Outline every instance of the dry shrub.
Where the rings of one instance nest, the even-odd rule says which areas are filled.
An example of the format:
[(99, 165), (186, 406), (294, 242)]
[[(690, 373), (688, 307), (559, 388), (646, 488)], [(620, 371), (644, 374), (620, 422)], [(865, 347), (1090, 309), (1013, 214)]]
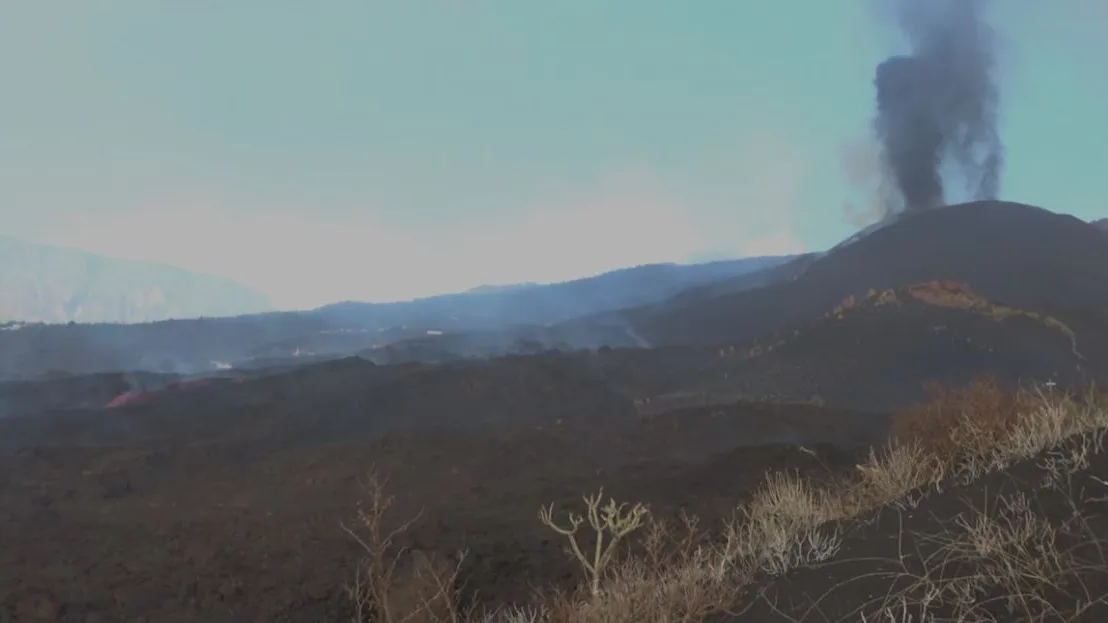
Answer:
[(453, 590), (457, 573), (457, 565), (438, 553), (413, 549), (404, 556), (392, 576), (390, 585), (386, 588), (389, 608), (387, 616), (382, 616), (379, 620), (411, 623), (445, 623), (457, 620), (456, 616)]
[(977, 309), (981, 310), (993, 307), (991, 303), (973, 291), (967, 283), (945, 280), (936, 280), (911, 285), (906, 288), (909, 295), (927, 304), (939, 307), (955, 309), (972, 310)]
[[(549, 595), (540, 613), (527, 620), (548, 623), (638, 623), (644, 621), (655, 623), (695, 623), (714, 613), (724, 613), (735, 604), (752, 577), (752, 570), (736, 557), (737, 545), (734, 532), (720, 542), (712, 542), (707, 532), (699, 528), (697, 518), (682, 514), (680, 525), (650, 516), (647, 520), (639, 552), (612, 564), (598, 593), (583, 585), (576, 593)], [(518, 618), (497, 619), (497, 623), (514, 623)]]
[(880, 454), (871, 448), (867, 462), (856, 466), (856, 480), (842, 488), (844, 501), (849, 516), (857, 515), (888, 504), (904, 507), (915, 506), (923, 495), (908, 498), (910, 493), (940, 483), (947, 473), (946, 466), (936, 456), (925, 450), (917, 442), (892, 442)]
[(820, 528), (830, 522), (845, 516), (842, 498), (833, 492), (815, 487), (798, 475), (786, 473), (768, 474), (765, 483), (753, 496), (749, 503), (739, 507), (740, 516), (732, 528), (738, 537), (734, 540), (740, 545), (739, 555), (755, 567), (772, 574), (784, 573), (792, 568), (828, 559), (836, 552), (841, 542), (840, 535), (835, 531), (825, 531)]
[(358, 509), (355, 528), (343, 525), (343, 529), (361, 546), (364, 555), (354, 580), (346, 589), (355, 609), (351, 623), (459, 623), (462, 619), (457, 607), (456, 587), (462, 555), (453, 563), (435, 552), (405, 549), (397, 544), (397, 540), (418, 519), (419, 515), (398, 523), (389, 520), (395, 498), (387, 492), (387, 480), (373, 472), (368, 480), (366, 505)]
[(996, 452), (1009, 461), (1028, 458), (1046, 449), (1054, 447), (1075, 436), (1103, 430), (1108, 426), (1108, 411), (1098, 404), (1095, 395), (1090, 394), (1083, 399), (1077, 399), (1068, 394), (1055, 394), (1050, 396), (1040, 395), (1041, 400), (1036, 408), (1029, 410), (1012, 433), (998, 444)]
[(931, 400), (920, 405), (895, 413), (892, 424), (893, 438), (900, 443), (918, 444), (920, 449), (946, 463), (954, 462), (966, 454), (987, 454), (1013, 432), (1028, 415), (1043, 405), (1042, 396), (1028, 391), (1005, 391), (993, 376), (978, 379), (963, 387), (950, 388), (932, 382), (926, 387)]
[[(911, 557), (911, 566), (900, 556), (901, 570), (890, 575), (904, 581), (905, 587), (870, 603), (880, 603), (877, 612), (860, 620), (887, 623), (906, 621), (934, 622), (945, 621), (999, 622), (1004, 621), (1085, 621), (1084, 616), (1103, 611), (1108, 601), (1102, 591), (1108, 570), (1103, 563), (1106, 540), (1080, 521), (1053, 521), (1037, 512), (1026, 493), (990, 499), (985, 507), (958, 514), (951, 526), (937, 534), (915, 535), (927, 547), (927, 555)], [(1074, 509), (1081, 506), (1080, 500), (1069, 500)]]
[[(930, 387), (932, 401), (897, 415), (895, 437), (884, 449), (873, 451), (863, 464), (831, 485), (818, 487), (795, 473), (772, 472), (724, 530), (726, 543), (711, 550), (684, 545), (678, 558), (635, 556), (614, 566), (596, 594), (583, 599), (561, 598), (541, 620), (550, 623), (657, 621), (694, 621), (706, 611), (718, 611), (736, 603), (745, 585), (759, 574), (775, 575), (828, 560), (836, 555), (842, 542), (841, 526), (836, 520), (853, 518), (890, 504), (903, 508), (913, 506), (956, 474), (977, 477), (1058, 444), (1074, 435), (1108, 427), (1108, 416), (1090, 400), (1080, 401), (1061, 393), (1006, 392), (990, 377), (961, 388)], [(665, 540), (676, 543), (670, 533), (652, 528), (644, 536), (648, 552)], [(994, 583), (1024, 581), (1025, 577), (995, 577)], [(996, 536), (981, 525), (972, 533), (979, 537)], [(998, 567), (989, 572), (997, 575), (1004, 570)]]
[[(574, 548), (572, 538), (584, 515), (558, 530), (572, 542), (577, 559), (593, 564), (593, 572), (576, 592), (543, 595), (537, 609), (507, 609), (469, 620), (503, 623), (690, 623), (737, 606), (754, 578), (827, 560), (837, 554), (842, 541), (840, 520), (856, 517), (888, 504), (909, 507), (948, 481), (976, 477), (1055, 447), (1078, 434), (1108, 430), (1108, 397), (1092, 392), (1082, 399), (1051, 391), (1006, 392), (993, 378), (982, 378), (962, 388), (929, 387), (930, 402), (895, 414), (891, 443), (831, 485), (818, 487), (794, 473), (772, 473), (720, 534), (699, 530), (695, 518), (685, 517), (677, 527), (643, 512), (621, 529), (622, 507), (613, 503), (606, 523), (597, 497), (586, 499), (593, 526), (630, 534), (642, 525), (641, 538), (628, 539), (635, 553), (620, 558), (603, 548)], [(914, 590), (893, 596), (884, 605), (881, 621), (934, 621), (935, 600), (950, 602), (969, 596), (1047, 594), (1039, 583), (1073, 580), (1075, 563), (1055, 547), (1050, 527), (1035, 521), (1020, 500), (1007, 500), (996, 517), (984, 516), (958, 524), (958, 535), (948, 534), (938, 550), (946, 560), (929, 559), (925, 574), (911, 578)], [(369, 556), (365, 577), (353, 595), (375, 621), (460, 621), (453, 586), (458, 567), (429, 559), (402, 564), (392, 541), (407, 525), (387, 533), (379, 520), (392, 503), (379, 480), (372, 481), (369, 511), (360, 514), (360, 525), (370, 538), (359, 539)], [(1082, 447), (1047, 458), (1057, 480), (1086, 462), (1086, 454), (1101, 451), (1101, 443), (1095, 439)], [(972, 574), (954, 574), (958, 565), (970, 565)], [(1027, 602), (1004, 604), (1030, 612)], [(551, 509), (545, 509), (543, 521), (551, 525)], [(901, 619), (912, 607), (915, 618)]]
[[(567, 525), (560, 525), (553, 519), (553, 504), (539, 509), (539, 520), (557, 533), (567, 538), (572, 554), (586, 573), (592, 595), (598, 595), (601, 580), (621, 541), (628, 535), (638, 529), (649, 515), (649, 509), (641, 504), (630, 505), (617, 503), (610, 498), (608, 504), (602, 507), (603, 488), (597, 494), (582, 496), (588, 510), (584, 516), (570, 511)], [(578, 538), (579, 530), (586, 521), (593, 532), (595, 545), (589, 555), (582, 550)]]
[(889, 446), (879, 455), (872, 455), (867, 465), (859, 466), (861, 491), (856, 494), (876, 505), (914, 503), (906, 497), (914, 489), (939, 484), (945, 479), (964, 484), (1054, 447), (1077, 435), (1108, 430), (1108, 415), (1103, 397), (1094, 390), (1080, 397), (1048, 387), (1044, 389), (1006, 391), (992, 378), (987, 377), (960, 388), (946, 388), (936, 385), (929, 386), (931, 401), (894, 414), (892, 439)]
[(1108, 411), (1108, 391), (1094, 386), (1090, 388), (1086, 395), (1086, 402), (1091, 406), (1102, 411)]

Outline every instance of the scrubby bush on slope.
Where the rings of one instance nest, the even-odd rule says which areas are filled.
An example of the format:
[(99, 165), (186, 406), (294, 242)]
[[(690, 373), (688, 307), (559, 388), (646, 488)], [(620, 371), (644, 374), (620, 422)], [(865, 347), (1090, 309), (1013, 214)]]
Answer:
[[(447, 619), (433, 617), (430, 608), (418, 605), (410, 612), (366, 620), (586, 623), (693, 622), (714, 614), (745, 621), (760, 584), (802, 568), (835, 559), (852, 523), (883, 509), (911, 509), (936, 492), (970, 483), (1034, 457), (1059, 488), (1067, 476), (1089, 466), (1089, 457), (1102, 451), (1108, 416), (1104, 400), (1092, 393), (1079, 399), (1047, 388), (1008, 393), (986, 378), (961, 389), (934, 388), (932, 402), (897, 414), (889, 443), (835, 482), (818, 486), (788, 472), (767, 474), (765, 483), (737, 508), (733, 520), (715, 530), (701, 529), (693, 517), (677, 527), (643, 512), (620, 533), (634, 544), (630, 551), (610, 558), (600, 550), (605, 564), (585, 569), (585, 581), (575, 594), (548, 593), (529, 607), (463, 616), (453, 606)], [(1089, 573), (1108, 574), (1108, 564), (1093, 570), (1086, 557), (1060, 547), (1064, 529), (1035, 514), (1034, 506), (1018, 493), (997, 499), (992, 506), (959, 516), (952, 529), (929, 537), (939, 545), (918, 571), (899, 573), (896, 588), (866, 610), (859, 604), (858, 616), (878, 616), (881, 622), (958, 620), (989, 621), (985, 598), (1004, 601), (1016, 621), (1076, 620), (1104, 598), (1082, 583)], [(457, 566), (440, 574), (414, 574), (406, 581), (429, 583), (427, 593), (440, 600), (447, 595), (457, 604), (456, 587), (445, 587), (442, 578), (457, 578)], [(1081, 543), (1095, 552), (1101, 536), (1084, 531)], [(367, 612), (379, 607), (372, 599), (386, 589), (360, 595)], [(574, 556), (589, 561), (590, 545), (579, 542)], [(373, 562), (385, 559), (380, 553), (370, 557), (367, 574), (373, 576)], [(362, 541), (368, 552), (378, 552), (380, 545)], [(1108, 474), (1101, 474), (1104, 495), (1108, 497)], [(363, 529), (376, 525), (363, 514)], [(1084, 592), (1071, 590), (1074, 584), (1085, 586)], [(1074, 515), (1079, 516), (1080, 504), (1074, 501)]]

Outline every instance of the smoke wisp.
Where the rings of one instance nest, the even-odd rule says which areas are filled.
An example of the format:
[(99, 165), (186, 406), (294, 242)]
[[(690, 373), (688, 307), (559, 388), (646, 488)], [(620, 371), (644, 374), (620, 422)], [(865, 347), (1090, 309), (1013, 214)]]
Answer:
[(987, 0), (892, 0), (895, 20), (909, 46), (909, 53), (890, 57), (877, 66), (874, 79), (877, 106), (873, 129), (880, 146), (883, 167), (899, 193), (885, 211), (922, 210), (945, 204), (951, 175), (966, 184), (965, 192), (971, 200), (997, 198), (1004, 155), (998, 131), (999, 91), (996, 78), (996, 37), (985, 15)]

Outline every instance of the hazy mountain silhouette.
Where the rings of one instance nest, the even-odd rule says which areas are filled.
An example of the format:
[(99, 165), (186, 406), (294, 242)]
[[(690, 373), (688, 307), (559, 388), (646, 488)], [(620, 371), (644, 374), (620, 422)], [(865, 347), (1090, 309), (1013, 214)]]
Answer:
[(787, 262), (792, 256), (769, 256), (717, 261), (699, 264), (657, 263), (619, 269), (592, 276), (551, 284), (526, 283), (503, 286), (482, 286), (460, 293), (445, 294), (402, 302), (381, 303), (344, 302), (325, 306), (313, 311), (335, 325), (372, 327), (433, 324), (427, 328), (465, 330), (494, 330), (509, 325), (540, 325), (560, 322), (586, 315), (661, 302), (689, 288), (741, 277)]
[[(708, 345), (742, 342), (806, 322), (824, 314), (849, 296), (864, 297), (870, 291), (896, 288), (934, 279), (962, 281), (984, 296), (999, 303), (1051, 315), (1096, 332), (1108, 331), (1108, 239), (1096, 228), (1075, 217), (1013, 202), (983, 201), (923, 211), (896, 220), (857, 239), (848, 240), (825, 254), (805, 255), (775, 269), (776, 278), (762, 286), (713, 297), (689, 297), (680, 304), (649, 305), (619, 312), (618, 320), (651, 345)], [(635, 345), (624, 336), (620, 345)], [(609, 337), (621, 338), (620, 331)]]
[(31, 243), (0, 235), (0, 321), (133, 323), (204, 316), (226, 316), (267, 311), (273, 307), (267, 297), (230, 280), (198, 274), (165, 264), (111, 258), (88, 252)]
[[(16, 325), (0, 331), (0, 378), (33, 378), (48, 372), (88, 373), (127, 370), (144, 370), (178, 374), (204, 373), (232, 365), (253, 366), (327, 359), (377, 348), (386, 358), (401, 357), (413, 348), (419, 351), (467, 356), (523, 352), (550, 347), (552, 339), (533, 343), (543, 337), (544, 327), (573, 317), (660, 302), (688, 288), (725, 281), (780, 265), (789, 257), (760, 257), (695, 265), (655, 264), (622, 269), (587, 278), (546, 285), (497, 286), (403, 302), (383, 303), (343, 302), (310, 311), (248, 314), (224, 318), (196, 318), (137, 324)], [(384, 348), (417, 340), (391, 356)], [(447, 345), (432, 339), (429, 345), (419, 340), (446, 337)], [(556, 343), (566, 342), (564, 332), (559, 332)], [(572, 344), (587, 336), (573, 336)]]

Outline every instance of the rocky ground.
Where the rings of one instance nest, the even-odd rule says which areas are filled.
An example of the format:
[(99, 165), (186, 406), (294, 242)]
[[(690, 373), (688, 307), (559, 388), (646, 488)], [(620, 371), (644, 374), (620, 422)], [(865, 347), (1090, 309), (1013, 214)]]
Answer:
[(63, 447), (25, 451), (0, 458), (0, 601), (17, 621), (341, 621), (350, 614), (343, 587), (352, 577), (360, 550), (339, 522), (352, 520), (370, 470), (390, 475), (399, 517), (423, 512), (409, 536), (411, 545), (444, 553), (469, 548), (463, 575), (470, 597), (486, 604), (530, 599), (532, 585), (570, 587), (580, 579), (560, 540), (536, 519), (540, 505), (580, 506), (580, 494), (601, 488), (620, 499), (643, 501), (663, 515), (686, 509), (713, 523), (724, 520), (742, 497), (763, 480), (766, 469), (793, 468), (816, 474), (856, 463), (861, 446), (885, 435), (886, 418), (799, 405), (788, 407), (737, 405), (732, 407), (691, 409), (660, 416), (554, 420), (487, 431), (425, 431), (393, 436), (367, 443), (303, 445), (265, 454), (254, 452), (250, 441), (153, 442), (92, 448)]

